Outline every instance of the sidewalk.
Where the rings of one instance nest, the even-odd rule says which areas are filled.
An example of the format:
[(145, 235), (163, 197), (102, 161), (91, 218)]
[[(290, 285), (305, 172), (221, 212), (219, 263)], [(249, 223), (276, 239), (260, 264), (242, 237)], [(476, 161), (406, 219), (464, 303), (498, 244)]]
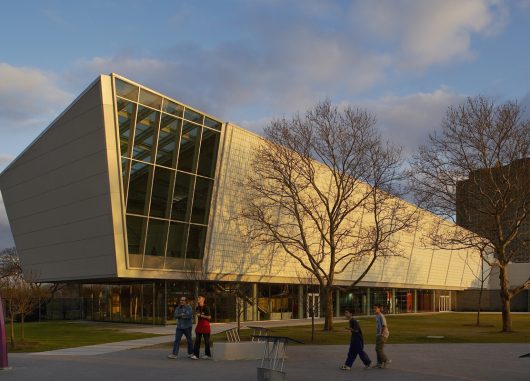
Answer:
[[(156, 337), (93, 345), (40, 352), (31, 353), (32, 355), (43, 356), (90, 356), (99, 355), (128, 350), (172, 342), (174, 341), (175, 325), (169, 325), (167, 326), (134, 326), (123, 329), (126, 331), (160, 335)], [(243, 330), (247, 326), (258, 326), (270, 328), (281, 326), (297, 326), (310, 324), (310, 320), (304, 319), (292, 319), (290, 320), (262, 321), (247, 321), (240, 323)], [(212, 335), (230, 328), (236, 327), (237, 323), (212, 323)], [(324, 319), (315, 319), (316, 323), (323, 323)]]
[[(324, 345), (320, 346), (302, 345), (288, 347), (284, 369), (289, 381), (314, 381), (321, 380), (350, 381), (355, 379), (369, 381), (495, 381), (503, 380), (516, 381), (530, 381), (530, 358), (518, 358), (523, 354), (530, 352), (530, 344), (388, 344), (385, 351), (393, 361), (388, 369), (363, 370), (358, 358), (351, 371), (340, 371), (339, 367), (344, 361), (349, 346), (345, 345)], [(95, 380), (134, 381), (156, 380), (161, 381), (187, 380), (200, 381), (247, 381), (256, 380), (256, 369), (262, 361), (227, 361), (189, 360), (184, 354), (177, 360), (167, 359), (167, 348), (150, 347), (130, 350), (124, 350), (99, 356), (40, 356), (25, 354), (10, 355), (11, 370), (0, 372), (1, 381), (91, 381)], [(371, 359), (375, 359), (374, 345), (369, 345), (366, 349)]]

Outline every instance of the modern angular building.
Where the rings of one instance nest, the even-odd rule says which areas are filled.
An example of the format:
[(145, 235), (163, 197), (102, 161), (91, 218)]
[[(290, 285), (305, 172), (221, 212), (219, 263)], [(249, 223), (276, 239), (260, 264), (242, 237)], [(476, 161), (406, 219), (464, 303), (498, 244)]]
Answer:
[[(181, 293), (192, 295), (199, 289), (207, 294), (216, 321), (233, 320), (237, 311), (243, 311), (243, 319), (303, 318), (307, 316), (307, 303), (319, 303), (318, 288), (301, 280), (298, 264), (286, 254), (254, 247), (245, 240), (237, 210), (244, 189), (239, 181), (249, 174), (252, 154), (263, 138), (230, 123), (227, 123), (115, 74), (100, 76), (35, 140), (0, 174), (0, 186), (17, 249), (25, 272), (45, 282), (69, 282), (79, 295), (67, 307), (55, 306), (55, 310), (73, 312), (84, 319), (165, 323), (170, 318), (175, 299)], [(476, 287), (480, 261), (478, 255), (471, 251), (436, 250), (423, 244), (428, 225), (437, 217), (422, 211), (422, 220), (413, 233), (402, 233), (397, 239), (407, 255), (379, 260), (353, 292), (336, 292), (335, 305), (337, 315), (345, 308), (353, 308), (356, 313), (369, 313), (374, 303), (385, 304), (389, 312), (439, 311), (456, 308), (455, 291)], [(348, 286), (361, 270), (353, 267), (338, 277), (337, 283)]]

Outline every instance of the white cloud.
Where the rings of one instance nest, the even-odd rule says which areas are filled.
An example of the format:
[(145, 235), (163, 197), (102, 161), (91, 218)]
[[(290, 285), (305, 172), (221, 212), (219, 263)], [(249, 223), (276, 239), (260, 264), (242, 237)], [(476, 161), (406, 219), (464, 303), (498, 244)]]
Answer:
[(473, 35), (489, 36), (498, 32), (505, 26), (508, 16), (508, 7), (504, 2), (493, 0), (469, 0), (465, 1), (455, 0), (435, 1), (413, 0), (385, 0), (374, 2), (361, 2), (359, 6), (354, 8), (354, 20), (359, 24), (361, 29), (385, 41), (398, 46), (395, 52), (397, 60), (405, 69), (424, 69), (432, 65), (446, 63), (453, 60), (463, 60), (471, 58), (476, 54), (471, 47), (471, 40)]
[(348, 94), (359, 94), (383, 79), (385, 70), (390, 64), (388, 56), (364, 52), (347, 36), (322, 34), (306, 25), (289, 26), (282, 39), (259, 35), (260, 43), (250, 47), (233, 43), (225, 43), (212, 47), (203, 47), (195, 45), (179, 45), (170, 50), (149, 58), (137, 58), (126, 56), (99, 57), (86, 61), (80, 61), (68, 76), (72, 78), (94, 77), (101, 73), (116, 72), (221, 118), (242, 120), (250, 115), (238, 115), (238, 111), (262, 109), (262, 114), (288, 112), (305, 109), (321, 99), (337, 93)]
[(70, 94), (60, 88), (54, 75), (45, 72), (38, 69), (25, 67), (16, 67), (6, 63), (0, 62), (0, 121), (0, 130), (25, 127), (35, 127), (44, 120), (49, 120), (67, 105), (68, 101), (72, 98)]
[[(389, 95), (372, 100), (353, 103), (347, 102), (340, 102), (339, 107), (349, 105), (355, 108), (363, 108), (375, 115), (378, 128), (384, 138), (402, 147), (405, 158), (417, 149), (420, 144), (425, 143), (429, 133), (439, 128), (449, 105), (455, 105), (463, 101), (466, 97), (444, 87), (429, 93), (415, 93), (403, 96)], [(270, 123), (273, 118), (280, 117), (281, 115), (272, 116), (253, 120), (244, 120), (239, 123), (241, 127), (262, 134), (264, 128)], [(284, 115), (288, 118), (293, 117), (292, 113)], [(528, 99), (530, 103), (530, 94)]]
[[(486, 36), (501, 30), (507, 18), (507, 7), (495, 0), (441, 1), (399, 0), (384, 0), (369, 2), (347, 3), (310, 1), (301, 5), (278, 2), (256, 2), (251, 6), (242, 4), (226, 24), (228, 38), (201, 45), (178, 40), (174, 45), (142, 57), (128, 51), (81, 61), (69, 73), (70, 79), (93, 77), (101, 73), (116, 72), (221, 118), (239, 122), (256, 117), (260, 118), (307, 109), (323, 98), (351, 99), (389, 80), (399, 79), (403, 70), (424, 70), (432, 66), (473, 57), (472, 38), (477, 35)], [(178, 24), (181, 29), (191, 25), (188, 17), (181, 16), (194, 11), (188, 8), (173, 17), (180, 17)], [(271, 27), (269, 16), (274, 18), (274, 27)]]
[(0, 173), (4, 167), (11, 162), (14, 158), (12, 155), (4, 154), (0, 154)]
[(448, 107), (462, 101), (465, 97), (445, 88), (441, 88), (429, 93), (416, 93), (403, 96), (386, 96), (370, 101), (360, 103), (353, 105), (365, 108), (374, 114), (377, 120), (377, 125), (381, 130), (383, 137), (403, 147), (405, 158), (417, 149), (420, 144), (425, 143), (429, 133), (440, 127), (442, 121)]

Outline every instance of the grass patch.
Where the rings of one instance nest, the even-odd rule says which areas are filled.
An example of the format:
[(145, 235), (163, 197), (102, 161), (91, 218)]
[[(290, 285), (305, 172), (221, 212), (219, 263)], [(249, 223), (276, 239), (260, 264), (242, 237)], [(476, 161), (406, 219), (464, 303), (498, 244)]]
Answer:
[(36, 352), (75, 347), (90, 345), (152, 337), (158, 335), (130, 332), (124, 331), (120, 326), (102, 323), (53, 321), (51, 322), (28, 322), (24, 323), (25, 336), (26, 340), (23, 342), (20, 341), (20, 324), (15, 322), (15, 334), (16, 348), (12, 349), (10, 345), (10, 326), (6, 323), (6, 333), (9, 352)]
[[(502, 333), (501, 314), (481, 314), (481, 326), (478, 327), (474, 325), (476, 314), (470, 313), (438, 313), (440, 314), (414, 315), (395, 315), (386, 317), (390, 331), (389, 343), (394, 344), (426, 343), (530, 343), (530, 314), (513, 314), (512, 318), (514, 333)], [(350, 333), (346, 330), (347, 322), (334, 323), (334, 330), (330, 332), (322, 331), (322, 325), (316, 325), (314, 344), (322, 345), (339, 344), (349, 343)], [(311, 324), (302, 326), (273, 328), (272, 334), (291, 337), (311, 345)], [(371, 317), (359, 317), (359, 321), (364, 334), (365, 344), (375, 344), (375, 318)], [(241, 333), (242, 340), (250, 339), (251, 331), (244, 329)], [(214, 340), (224, 341), (224, 334), (220, 335), (214, 335)], [(428, 336), (443, 336), (443, 339), (426, 338)]]
[[(501, 333), (501, 314), (482, 314), (480, 327), (474, 325), (476, 315), (472, 313), (439, 313), (441, 314), (402, 315), (386, 316), (391, 333), (389, 343), (393, 344), (428, 343), (530, 343), (530, 314), (512, 314), (514, 333)], [(26, 342), (17, 341), (17, 349), (9, 349), (9, 324), (6, 325), (9, 352), (36, 352), (152, 337), (157, 335), (123, 331), (124, 326), (130, 329), (131, 325), (106, 323), (52, 321), (54, 322), (33, 322), (25, 323)], [(311, 344), (311, 326), (309, 320), (307, 325), (291, 327), (274, 327), (271, 334), (291, 337), (307, 344), (328, 345), (349, 343), (350, 334), (346, 329), (347, 321), (335, 323), (333, 332), (322, 331), (322, 325), (316, 325), (315, 341)], [(375, 343), (375, 317), (359, 317), (366, 344)], [(250, 340), (251, 330), (241, 330), (241, 340)], [(213, 335), (213, 341), (225, 341), (225, 334)], [(15, 323), (15, 338), (20, 339), (20, 325)], [(426, 336), (443, 336), (443, 339), (433, 339)], [(160, 344), (160, 347), (167, 347), (173, 344)]]

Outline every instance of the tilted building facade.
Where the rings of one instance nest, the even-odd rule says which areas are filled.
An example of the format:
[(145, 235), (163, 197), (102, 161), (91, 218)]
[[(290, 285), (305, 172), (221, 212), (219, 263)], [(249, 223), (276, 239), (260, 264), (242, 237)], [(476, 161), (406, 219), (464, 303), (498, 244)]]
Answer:
[[(252, 155), (262, 138), (231, 123), (227, 123), (115, 74), (99, 76), (0, 176), (0, 186), (17, 248), (24, 270), (47, 282), (69, 282), (79, 286), (78, 312), (83, 319), (163, 322), (169, 320), (175, 299), (179, 293), (194, 294), (199, 287), (208, 294), (217, 321), (233, 319), (238, 303), (244, 305), (244, 319), (299, 317), (307, 316), (307, 303), (319, 303), (318, 289), (300, 279), (301, 267), (286, 254), (250, 245), (242, 233), (243, 223), (239, 214), (240, 202), (245, 191), (240, 182), (250, 173)], [(335, 302), (337, 315), (345, 308), (352, 308), (358, 313), (368, 313), (374, 303), (383, 303), (390, 312), (434, 311), (455, 308), (455, 291), (477, 287), (481, 261), (474, 251), (440, 250), (425, 246), (423, 238), (435, 216), (421, 211), (422, 218), (413, 232), (402, 232), (396, 239), (406, 255), (379, 260), (353, 292), (337, 292)], [(339, 285), (348, 285), (360, 270), (354, 266), (336, 279)]]

